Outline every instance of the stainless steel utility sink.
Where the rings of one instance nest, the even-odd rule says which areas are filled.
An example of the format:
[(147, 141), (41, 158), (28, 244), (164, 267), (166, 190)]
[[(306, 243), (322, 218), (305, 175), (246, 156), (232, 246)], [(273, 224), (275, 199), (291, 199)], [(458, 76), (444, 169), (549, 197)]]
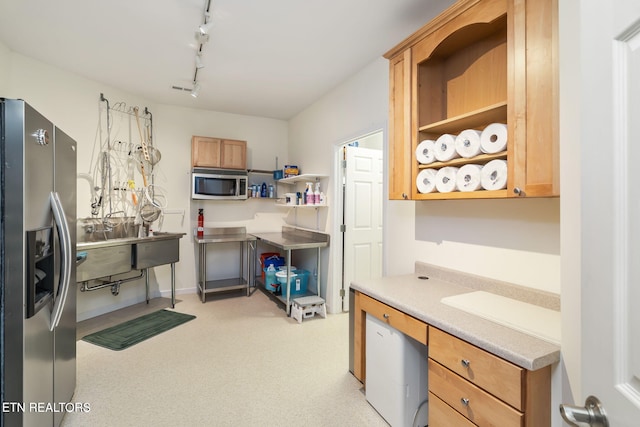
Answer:
[[(76, 271), (77, 283), (124, 273), (134, 270), (140, 270), (160, 265), (174, 263), (179, 261), (179, 241), (186, 233), (159, 232), (150, 237), (138, 238), (137, 233), (133, 235), (133, 227), (123, 226), (119, 230), (113, 229), (109, 231), (97, 229), (93, 229), (80, 235), (76, 246), (77, 252), (81, 252), (85, 261), (78, 263)], [(123, 235), (123, 237), (111, 238), (105, 238), (114, 235), (114, 230), (116, 235)], [(99, 221), (95, 226), (103, 224)]]

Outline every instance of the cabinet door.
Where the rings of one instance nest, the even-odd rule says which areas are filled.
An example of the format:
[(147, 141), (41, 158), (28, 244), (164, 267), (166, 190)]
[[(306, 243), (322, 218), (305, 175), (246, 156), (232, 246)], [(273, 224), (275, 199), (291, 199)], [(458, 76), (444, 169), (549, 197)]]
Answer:
[(389, 81), (390, 87), (389, 126), (389, 199), (396, 200), (408, 199), (411, 193), (412, 184), (411, 179), (411, 167), (413, 155), (412, 151), (411, 108), (411, 48), (390, 59)]
[(560, 195), (559, 182), (558, 81), (558, 36), (557, 31), (558, 7), (557, 0), (539, 0), (535, 2), (527, 2), (523, 0), (512, 0), (511, 5), (510, 56), (513, 69), (509, 105), (509, 139), (514, 141), (509, 146), (508, 160), (513, 165), (509, 167), (509, 195), (534, 197), (555, 196)]
[(220, 167), (231, 169), (246, 169), (246, 141), (228, 140), (222, 140), (220, 155)]
[(220, 167), (221, 165), (220, 159), (221, 145), (221, 140), (216, 138), (197, 136), (192, 136), (192, 167)]

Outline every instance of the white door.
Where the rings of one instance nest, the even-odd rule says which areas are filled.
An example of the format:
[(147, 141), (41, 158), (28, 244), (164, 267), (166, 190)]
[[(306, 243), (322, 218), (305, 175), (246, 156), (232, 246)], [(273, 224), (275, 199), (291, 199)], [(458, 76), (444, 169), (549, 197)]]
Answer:
[[(346, 146), (345, 193), (344, 207), (345, 217), (344, 248), (344, 278), (345, 290), (349, 287), (352, 280), (382, 277), (382, 219), (383, 175), (382, 150)], [(348, 292), (345, 292), (345, 299), (343, 307), (348, 307)]]
[[(579, 19), (580, 43), (575, 47), (580, 64), (570, 64), (578, 72), (572, 77), (579, 81), (579, 97), (573, 100), (578, 116), (574, 128), (579, 138), (576, 160), (580, 161), (580, 218), (581, 222), (580, 297), (573, 303), (581, 305), (581, 368), (568, 365), (568, 370), (579, 368), (582, 400), (593, 394), (600, 400), (607, 414), (609, 425), (613, 427), (640, 426), (640, 250), (640, 2), (635, 0), (588, 1), (573, 0), (561, 23)], [(570, 303), (563, 294), (563, 305)], [(563, 194), (572, 188), (562, 188)]]

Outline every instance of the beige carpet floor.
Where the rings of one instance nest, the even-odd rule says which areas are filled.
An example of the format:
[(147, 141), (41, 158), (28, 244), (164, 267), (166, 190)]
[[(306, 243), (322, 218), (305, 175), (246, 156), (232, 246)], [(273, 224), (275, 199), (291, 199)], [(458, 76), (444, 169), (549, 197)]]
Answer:
[[(388, 426), (367, 402), (360, 383), (348, 372), (348, 314), (329, 315), (326, 319), (316, 316), (300, 324), (286, 316), (282, 306), (259, 291), (248, 297), (239, 294), (209, 297), (203, 305), (195, 294), (182, 295), (174, 310), (198, 316), (195, 319), (123, 351), (113, 351), (78, 340), (77, 353), (77, 385), (74, 402), (83, 403), (88, 412), (67, 413), (62, 423), (63, 427), (86, 426), (300, 426)], [(79, 328), (84, 334), (100, 329), (100, 319), (90, 319)], [(135, 308), (122, 312), (122, 322), (137, 314)], [(117, 316), (103, 317), (106, 327), (117, 321)], [(147, 308), (142, 304), (140, 315)], [(152, 308), (162, 308), (162, 302)]]

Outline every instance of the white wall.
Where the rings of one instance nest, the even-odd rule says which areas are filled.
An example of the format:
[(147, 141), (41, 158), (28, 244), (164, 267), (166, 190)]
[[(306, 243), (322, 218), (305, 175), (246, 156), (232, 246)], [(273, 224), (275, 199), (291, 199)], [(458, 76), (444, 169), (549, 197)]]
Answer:
[[(585, 190), (581, 188), (581, 146), (582, 139), (581, 108), (575, 108), (580, 103), (583, 80), (581, 69), (583, 63), (581, 49), (576, 47), (585, 45), (581, 40), (581, 34), (592, 30), (583, 26), (579, 0), (559, 1), (559, 12), (560, 110), (560, 159), (562, 195), (561, 200), (561, 226), (562, 260), (561, 271), (562, 359), (564, 372), (561, 402), (582, 404), (582, 360), (581, 337), (583, 333), (581, 329), (582, 318), (581, 305), (581, 266), (582, 262), (581, 223), (581, 193)], [(598, 315), (595, 313), (587, 313), (585, 315)]]
[[(330, 175), (325, 191), (330, 209), (321, 213), (320, 231), (331, 233), (333, 227), (332, 216), (338, 214), (332, 209), (335, 205), (336, 184), (334, 179), (336, 168), (336, 151), (340, 145), (380, 129), (384, 130), (386, 143), (386, 126), (388, 111), (388, 65), (385, 59), (379, 58), (292, 119), (289, 128), (289, 158), (300, 167), (302, 173), (313, 173)], [(340, 236), (334, 234), (330, 246), (323, 254), (323, 270), (329, 272), (322, 281), (322, 294), (326, 296), (330, 311), (341, 310), (338, 294), (340, 287), (339, 260), (335, 259), (336, 252), (332, 246), (341, 244)], [(308, 218), (298, 213), (297, 222), (301, 227), (316, 228), (315, 211), (307, 212)], [(412, 269), (413, 265), (408, 262), (406, 267)], [(406, 240), (413, 239), (408, 234)]]
[(418, 260), (445, 267), (559, 294), (560, 288), (560, 199), (540, 199), (431, 201), (416, 203), (416, 239), (414, 251)]
[[(155, 184), (167, 190), (168, 210), (184, 213), (184, 217), (179, 214), (166, 215), (162, 230), (187, 233), (180, 241), (180, 261), (176, 266), (176, 287), (179, 292), (194, 292), (196, 288), (195, 246), (191, 235), (198, 208), (205, 208), (206, 226), (245, 225), (251, 231), (262, 231), (280, 228), (282, 212), (277, 211), (272, 202), (264, 200), (222, 204), (214, 202), (192, 202), (190, 198), (189, 170), (190, 171), (191, 135), (217, 136), (248, 141), (248, 165), (253, 168), (274, 169), (276, 156), (286, 161), (288, 130), (286, 121), (159, 105), (136, 96), (11, 52), (0, 45), (0, 82), (1, 96), (24, 99), (78, 142), (78, 172), (89, 171), (94, 146), (98, 142), (99, 97), (102, 92), (113, 107), (116, 102), (124, 102), (129, 106), (147, 107), (153, 114), (155, 147), (162, 153), (162, 159), (156, 168)], [(78, 319), (81, 320), (144, 300), (144, 281), (122, 284), (119, 296), (113, 296), (108, 288), (90, 292), (78, 292)], [(159, 266), (150, 271), (152, 296), (168, 295), (170, 288), (170, 266)], [(78, 179), (78, 217), (90, 216), (90, 198), (88, 182)], [(234, 271), (233, 262), (218, 262), (217, 265), (232, 265), (225, 270), (213, 271), (213, 274), (226, 274), (229, 269)]]
[[(161, 172), (158, 177), (158, 184), (166, 188), (171, 196), (168, 209), (173, 211), (183, 209), (187, 212), (183, 223), (179, 215), (167, 216), (163, 228), (168, 231), (181, 231), (188, 234), (181, 240), (181, 261), (176, 268), (176, 277), (180, 278), (179, 289), (194, 291), (197, 283), (196, 248), (192, 236), (196, 225), (198, 209), (204, 208), (205, 227), (246, 226), (249, 232), (281, 230), (283, 213), (271, 199), (250, 199), (246, 201), (192, 201), (190, 197), (191, 145), (191, 135), (214, 136), (247, 141), (247, 162), (249, 168), (271, 170), (275, 169), (275, 156), (281, 162), (286, 160), (288, 129), (285, 121), (192, 109), (165, 105), (159, 105), (154, 116), (154, 121), (157, 134), (156, 143), (168, 163), (161, 165)], [(209, 245), (208, 252), (209, 266), (208, 279), (235, 277), (238, 273), (238, 252), (234, 245), (219, 246)], [(169, 289), (170, 282), (163, 279), (161, 289)], [(255, 180), (262, 181), (270, 177), (255, 175)]]
[(10, 68), (11, 60), (11, 53), (9, 49), (0, 41), (0, 97), (4, 96), (7, 92), (8, 88)]

